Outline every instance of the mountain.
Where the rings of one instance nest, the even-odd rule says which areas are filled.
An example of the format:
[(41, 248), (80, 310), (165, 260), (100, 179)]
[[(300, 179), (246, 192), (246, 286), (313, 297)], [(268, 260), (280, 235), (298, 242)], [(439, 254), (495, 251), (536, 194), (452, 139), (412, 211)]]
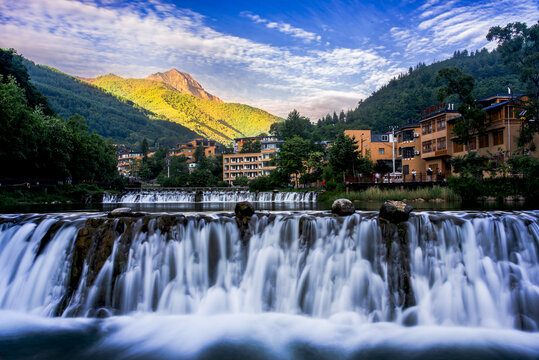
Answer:
[[(503, 63), (501, 55), (496, 51), (490, 52), (483, 48), (483, 50), (469, 53), (466, 50), (462, 52), (455, 52), (451, 58), (428, 65), (421, 63), (414, 67), (410, 67), (409, 71), (394, 78), (363, 101), (357, 107), (346, 114), (346, 123), (339, 125), (351, 129), (369, 128), (376, 131), (383, 132), (388, 131), (390, 125), (401, 125), (411, 122), (416, 122), (420, 118), (422, 109), (442, 102), (437, 97), (438, 89), (442, 84), (437, 81), (437, 72), (441, 69), (447, 67), (457, 67), (465, 73), (471, 74), (475, 79), (474, 96), (479, 99), (498, 93), (507, 93), (509, 87), (514, 94), (523, 90), (518, 74), (509, 70)], [(321, 119), (319, 128), (329, 124), (335, 123), (331, 116)], [(456, 102), (456, 99), (445, 99), (447, 103)]]
[[(235, 137), (255, 136), (263, 132), (268, 132), (271, 124), (281, 119), (262, 110), (246, 105), (234, 103), (224, 103), (213, 100), (204, 99), (189, 93), (183, 93), (178, 90), (183, 82), (182, 78), (195, 89), (203, 89), (196, 81), (189, 82), (188, 78), (174, 69), (166, 73), (152, 75), (145, 79), (125, 79), (113, 74), (102, 76), (92, 79), (83, 79), (87, 82), (115, 95), (126, 99), (147, 110), (171, 121), (180, 124), (205, 137), (229, 145)], [(161, 80), (154, 80), (157, 76)], [(206, 93), (208, 97), (212, 95)]]
[(157, 143), (167, 146), (171, 146), (179, 142), (190, 140), (198, 136), (196, 133), (178, 124), (165, 120), (158, 115), (137, 106), (132, 102), (125, 99), (103, 91), (103, 89), (91, 85), (78, 79), (47, 66), (37, 65), (30, 60), (21, 59), (29, 74), (31, 83), (46, 97), (49, 105), (57, 114), (66, 119), (75, 114), (82, 115), (91, 131), (96, 131), (99, 135), (112, 138), (116, 143), (121, 143), (134, 147), (146, 137), (152, 143)]
[(190, 94), (199, 98), (216, 102), (223, 103), (223, 101), (215, 96), (205, 91), (199, 83), (189, 74), (181, 72), (174, 68), (164, 73), (160, 72), (150, 75), (145, 79), (161, 82), (168, 85), (182, 93)]

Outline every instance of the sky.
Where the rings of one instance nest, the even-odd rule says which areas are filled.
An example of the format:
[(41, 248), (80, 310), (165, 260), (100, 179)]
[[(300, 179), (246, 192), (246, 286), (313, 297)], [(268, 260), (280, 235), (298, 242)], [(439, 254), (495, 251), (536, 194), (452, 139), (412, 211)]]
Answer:
[(329, 112), (351, 109), (394, 77), (420, 62), (430, 63), (450, 57), (455, 50), (493, 49), (496, 44), (487, 42), (485, 37), (490, 27), (518, 21), (533, 24), (539, 19), (539, 0), (498, 0), (484, 1), (432, 0), (341, 1), (299, 0), (278, 1), (150, 0), (123, 1), (117, 0), (0, 0), (0, 48), (12, 48), (37, 63), (54, 67), (70, 75), (92, 77), (112, 73), (123, 77), (142, 78), (156, 72), (174, 68), (189, 73), (209, 92), (228, 102), (238, 102), (261, 108), (284, 118), (293, 108), (315, 121)]

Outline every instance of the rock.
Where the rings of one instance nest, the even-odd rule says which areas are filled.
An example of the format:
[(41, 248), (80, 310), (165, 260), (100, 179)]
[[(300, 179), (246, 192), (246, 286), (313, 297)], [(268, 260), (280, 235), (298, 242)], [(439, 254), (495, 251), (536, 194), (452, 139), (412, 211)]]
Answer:
[(429, 201), (429, 202), (438, 203), (442, 203), (445, 201), (441, 198), (435, 198), (430, 200)]
[(246, 201), (242, 201), (237, 203), (236, 204), (235, 209), (235, 213), (236, 217), (242, 220), (243, 220), (248, 217), (250, 218), (255, 212), (253, 205), (250, 202)]
[(421, 198), (418, 198), (414, 200), (417, 202), (425, 202), (425, 199)]
[(401, 201), (388, 200), (384, 203), (380, 209), (379, 214), (379, 218), (383, 219), (396, 224), (407, 221), (409, 217), (410, 213), (413, 209), (411, 206)]
[(131, 208), (123, 207), (125, 208), (117, 208), (109, 212), (108, 215), (109, 218), (122, 217), (139, 217), (145, 215), (142, 213), (132, 212)]
[(246, 201), (242, 201), (237, 203), (236, 202), (235, 211), (236, 221), (240, 230), (242, 241), (245, 243), (247, 243), (250, 237), (249, 225), (249, 221), (255, 213), (254, 207), (250, 202)]
[(332, 207), (332, 213), (336, 214), (340, 216), (346, 216), (354, 214), (355, 210), (353, 204), (350, 200), (346, 199), (338, 199), (333, 202)]

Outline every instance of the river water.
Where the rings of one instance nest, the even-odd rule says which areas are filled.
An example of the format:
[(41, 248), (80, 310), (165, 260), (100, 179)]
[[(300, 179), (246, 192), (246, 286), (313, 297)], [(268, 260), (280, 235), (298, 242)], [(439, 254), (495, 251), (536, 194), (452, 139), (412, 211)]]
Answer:
[(375, 211), (361, 211), (349, 217), (338, 217), (322, 210), (278, 211), (261, 210), (249, 221), (247, 231), (240, 229), (231, 211), (168, 211), (132, 218), (108, 218), (103, 212), (76, 212), (0, 215), (0, 359), (88, 359), (103, 358), (126, 359), (312, 359), (432, 359), (474, 358), (479, 359), (538, 359), (539, 353), (539, 211), (415, 211), (405, 227), (406, 251), (411, 285), (412, 303), (402, 302), (403, 289), (396, 287), (398, 276), (391, 265), (396, 243), (387, 243)]

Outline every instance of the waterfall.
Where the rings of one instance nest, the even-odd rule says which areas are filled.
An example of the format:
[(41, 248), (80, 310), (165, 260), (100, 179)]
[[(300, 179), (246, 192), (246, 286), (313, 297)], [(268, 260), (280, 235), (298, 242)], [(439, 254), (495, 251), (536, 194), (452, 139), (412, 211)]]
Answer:
[(318, 193), (313, 191), (293, 192), (250, 192), (246, 190), (206, 190), (202, 191), (180, 190), (143, 190), (139, 191), (131, 191), (119, 194), (114, 194), (104, 193), (102, 202), (107, 204), (118, 203), (189, 203), (197, 202), (210, 203), (223, 203), (243, 201), (269, 203), (273, 202), (292, 203), (309, 203), (316, 202), (318, 197)]
[(94, 214), (6, 215), (0, 217), (0, 308), (49, 316), (104, 316), (134, 313), (191, 314), (205, 315), (243, 313), (264, 313), (301, 314), (316, 318), (331, 318), (340, 314), (351, 314), (361, 324), (388, 321), (398, 324), (434, 325), (539, 330), (539, 212), (502, 213), (419, 212), (410, 218), (407, 232), (411, 277), (415, 306), (392, 309), (388, 283), (390, 279), (380, 227), (375, 212), (361, 212), (349, 217), (336, 217), (326, 213), (305, 212), (301, 213), (259, 213), (250, 219), (248, 240), (243, 239), (232, 214), (164, 214), (130, 218), (108, 218)]

